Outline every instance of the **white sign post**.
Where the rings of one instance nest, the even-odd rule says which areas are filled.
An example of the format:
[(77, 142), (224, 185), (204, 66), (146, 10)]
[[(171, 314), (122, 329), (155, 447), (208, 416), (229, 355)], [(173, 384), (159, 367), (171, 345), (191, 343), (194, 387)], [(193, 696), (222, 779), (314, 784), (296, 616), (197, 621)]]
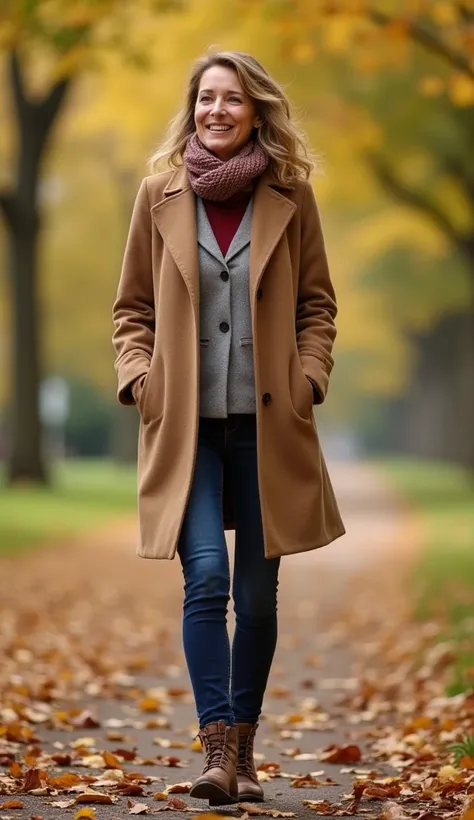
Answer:
[(48, 451), (56, 458), (65, 458), (65, 425), (70, 413), (70, 391), (68, 383), (62, 376), (51, 376), (42, 381), (39, 394), (39, 405), (40, 419), (46, 430)]

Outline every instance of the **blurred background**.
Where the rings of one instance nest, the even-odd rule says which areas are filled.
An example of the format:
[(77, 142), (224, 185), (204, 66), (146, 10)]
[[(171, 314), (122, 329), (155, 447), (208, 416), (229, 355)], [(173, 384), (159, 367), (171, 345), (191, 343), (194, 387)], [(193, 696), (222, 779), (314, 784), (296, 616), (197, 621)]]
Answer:
[(111, 315), (133, 201), (149, 157), (181, 104), (191, 61), (211, 46), (249, 51), (262, 61), (284, 86), (320, 163), (314, 179), (339, 306), (336, 362), (327, 403), (316, 412), (329, 462), (371, 461), (381, 466), (413, 505), (429, 518), (439, 539), (443, 517), (443, 544), (474, 546), (472, 474), (474, 463), (474, 4), (472, 0), (332, 0), (138, 0), (133, 4), (116, 0), (2, 0), (0, 22), (0, 545), (5, 553), (101, 525), (119, 513), (134, 513), (137, 412), (117, 405)]

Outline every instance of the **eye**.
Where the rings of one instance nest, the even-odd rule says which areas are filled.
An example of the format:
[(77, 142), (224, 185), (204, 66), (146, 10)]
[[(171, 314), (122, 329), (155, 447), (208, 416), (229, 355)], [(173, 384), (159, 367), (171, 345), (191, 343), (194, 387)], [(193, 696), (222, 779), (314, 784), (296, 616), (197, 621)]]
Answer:
[(211, 100), (211, 96), (208, 94), (203, 94), (199, 99), (200, 102), (204, 102), (209, 101)]
[(237, 103), (241, 103), (241, 99), (239, 97), (235, 96), (231, 96), (229, 99)]

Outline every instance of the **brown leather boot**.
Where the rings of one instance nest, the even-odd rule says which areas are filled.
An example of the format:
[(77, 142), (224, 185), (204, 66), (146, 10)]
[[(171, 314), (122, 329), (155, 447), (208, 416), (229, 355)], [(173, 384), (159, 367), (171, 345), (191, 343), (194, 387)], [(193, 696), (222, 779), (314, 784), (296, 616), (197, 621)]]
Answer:
[(190, 791), (190, 796), (208, 800), (211, 806), (223, 805), (238, 802), (236, 767), (238, 748), (238, 732), (237, 727), (230, 727), (223, 721), (218, 721), (207, 725), (198, 733), (206, 755), (202, 774), (194, 783)]
[(259, 783), (253, 755), (254, 747), (254, 739), (258, 724), (242, 723), (237, 723), (239, 744), (238, 751), (237, 771), (238, 793), (239, 801), (245, 801), (262, 802), (264, 799), (263, 787)]

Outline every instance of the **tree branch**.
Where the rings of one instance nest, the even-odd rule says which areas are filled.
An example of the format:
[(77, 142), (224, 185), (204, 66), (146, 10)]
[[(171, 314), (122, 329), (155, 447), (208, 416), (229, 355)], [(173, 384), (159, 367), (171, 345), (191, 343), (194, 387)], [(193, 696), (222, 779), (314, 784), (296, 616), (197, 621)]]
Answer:
[(38, 105), (38, 110), (40, 114), (43, 128), (45, 132), (48, 132), (58, 113), (71, 83), (70, 77), (57, 81), (48, 94)]
[[(452, 49), (444, 42), (433, 33), (423, 27), (420, 23), (416, 22), (407, 21), (408, 30), (410, 37), (428, 50), (440, 57), (454, 68), (466, 74), (470, 77), (474, 79), (474, 67), (464, 55)], [(400, 18), (396, 18), (378, 10), (373, 8), (368, 10), (369, 17), (375, 24), (383, 26), (398, 22), (400, 22)]]
[(464, 241), (464, 237), (458, 230), (446, 213), (439, 208), (435, 203), (419, 191), (411, 189), (401, 180), (396, 176), (389, 164), (381, 155), (372, 153), (366, 155), (368, 161), (377, 178), (388, 193), (400, 202), (428, 217), (449, 239), (453, 243), (458, 246)]
[(14, 103), (19, 119), (23, 118), (27, 107), (27, 102), (21, 73), (19, 57), (17, 52), (15, 49), (10, 52), (9, 66)]

